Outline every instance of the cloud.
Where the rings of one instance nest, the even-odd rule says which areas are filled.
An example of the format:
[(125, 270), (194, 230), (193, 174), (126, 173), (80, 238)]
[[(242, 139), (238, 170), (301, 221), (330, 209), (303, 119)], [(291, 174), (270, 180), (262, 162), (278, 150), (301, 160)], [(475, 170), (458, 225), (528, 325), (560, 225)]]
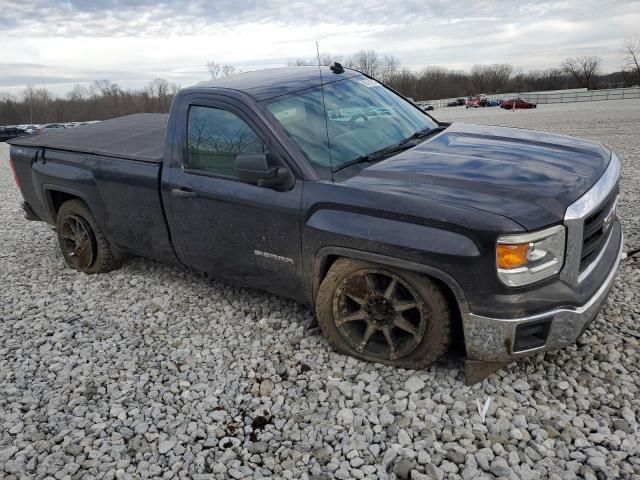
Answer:
[[(578, 20), (584, 18), (602, 19), (602, 3), (590, 0), (579, 2), (521, 2), (510, 0), (485, 1), (407, 0), (400, 2), (389, 2), (385, 0), (300, 1), (276, 0), (220, 0), (213, 2), (206, 0), (181, 1), (177, 0), (154, 1), (150, 0), (74, 0), (66, 1), (44, 0), (1, 0), (3, 16), (0, 26), (6, 33), (15, 34), (41, 27), (44, 18), (48, 29), (60, 36), (145, 36), (204, 33), (223, 26), (235, 26), (247, 23), (290, 25), (307, 25), (326, 24), (343, 25), (357, 23), (372, 25), (443, 24), (454, 25), (461, 22), (499, 25), (503, 21), (518, 23), (570, 16)], [(627, 14), (636, 2), (614, 2), (607, 3), (607, 15), (616, 10)]]
[(602, 55), (604, 70), (616, 70), (621, 63), (619, 48), (624, 37), (636, 33), (640, 18), (640, 3), (636, 0), (603, 2), (591, 0), (540, 1), (488, 0), (484, 1), (410, 0), (391, 2), (387, 0), (294, 1), (278, 0), (153, 0), (0, 0), (0, 88), (17, 87), (26, 83), (49, 84), (56, 90), (69, 82), (86, 82), (107, 77), (126, 86), (136, 86), (160, 76), (186, 85), (206, 78), (205, 62), (209, 60), (234, 64), (242, 70), (283, 65), (288, 58), (313, 56), (317, 39), (322, 50), (338, 54), (347, 54), (365, 47), (398, 56), (403, 66), (414, 69), (436, 64), (452, 68), (467, 68), (476, 63), (508, 62), (525, 69), (556, 66), (563, 57), (579, 54)]

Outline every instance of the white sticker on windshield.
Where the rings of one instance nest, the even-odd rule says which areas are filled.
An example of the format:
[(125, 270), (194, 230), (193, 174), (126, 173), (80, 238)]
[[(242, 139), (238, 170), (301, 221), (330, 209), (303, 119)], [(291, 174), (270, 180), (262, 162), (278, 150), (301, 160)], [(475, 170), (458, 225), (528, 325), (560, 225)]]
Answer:
[(297, 115), (297, 110), (295, 107), (291, 108), (274, 112), (274, 116), (279, 120), (285, 120), (289, 118), (293, 117)]
[(374, 87), (379, 87), (382, 85), (381, 84), (372, 79), (366, 79), (358, 81), (360, 82), (360, 83), (369, 88)]

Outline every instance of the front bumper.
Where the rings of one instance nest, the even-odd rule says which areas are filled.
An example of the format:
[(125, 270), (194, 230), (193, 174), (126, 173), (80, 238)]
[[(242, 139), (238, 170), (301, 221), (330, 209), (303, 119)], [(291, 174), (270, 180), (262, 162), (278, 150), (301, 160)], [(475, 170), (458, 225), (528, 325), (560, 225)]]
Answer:
[[(610, 269), (604, 280), (589, 301), (580, 306), (554, 308), (538, 314), (516, 318), (500, 319), (477, 315), (470, 313), (463, 314), (463, 322), (467, 357), (472, 360), (492, 362), (505, 362), (542, 351), (557, 349), (573, 343), (578, 339), (600, 311), (606, 300), (615, 278), (623, 254), (623, 237), (620, 229), (617, 252)], [(523, 341), (523, 336), (532, 331), (536, 333), (527, 341)]]

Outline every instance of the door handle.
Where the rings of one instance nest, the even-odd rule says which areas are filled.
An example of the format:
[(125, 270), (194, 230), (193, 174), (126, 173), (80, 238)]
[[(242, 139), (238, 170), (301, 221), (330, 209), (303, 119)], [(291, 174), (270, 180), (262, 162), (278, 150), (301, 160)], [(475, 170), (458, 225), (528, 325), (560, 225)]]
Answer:
[(184, 198), (193, 198), (197, 197), (197, 193), (191, 190), (183, 188), (175, 188), (171, 190), (172, 195)]

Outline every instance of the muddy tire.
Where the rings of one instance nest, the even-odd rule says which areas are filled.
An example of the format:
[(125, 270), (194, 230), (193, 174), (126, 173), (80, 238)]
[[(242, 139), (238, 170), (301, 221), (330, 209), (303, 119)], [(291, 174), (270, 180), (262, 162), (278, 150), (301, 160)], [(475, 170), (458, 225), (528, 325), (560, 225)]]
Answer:
[(108, 272), (120, 267), (120, 260), (115, 253), (109, 242), (97, 224), (93, 215), (84, 201), (77, 199), (66, 201), (59, 209), (56, 220), (56, 230), (60, 247), (66, 262), (71, 268), (89, 274)]
[(411, 369), (423, 368), (435, 362), (448, 351), (451, 340), (451, 315), (446, 299), (438, 287), (427, 277), (411, 272), (352, 259), (338, 259), (331, 267), (319, 288), (316, 304), (316, 312), (319, 325), (326, 339), (335, 350), (364, 360)]

